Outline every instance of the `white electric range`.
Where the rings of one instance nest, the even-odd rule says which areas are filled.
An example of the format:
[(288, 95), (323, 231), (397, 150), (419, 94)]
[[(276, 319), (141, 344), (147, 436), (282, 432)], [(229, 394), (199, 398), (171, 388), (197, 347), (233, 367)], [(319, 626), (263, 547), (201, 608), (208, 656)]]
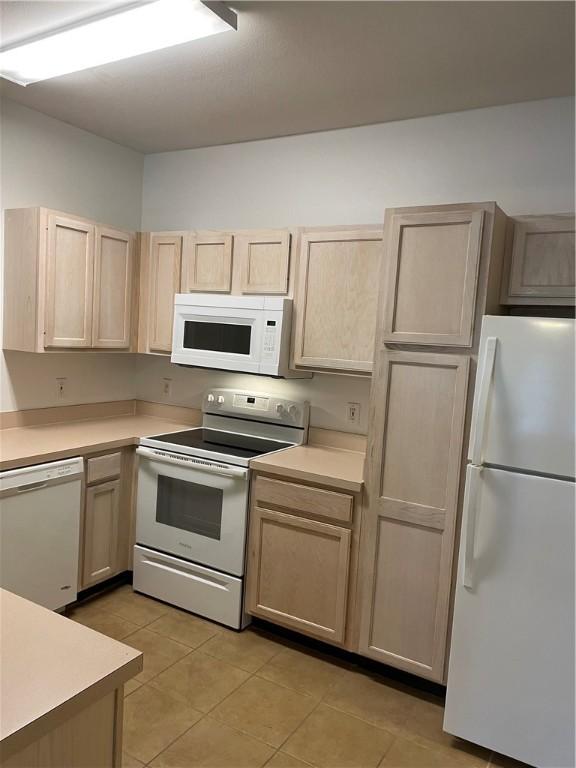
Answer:
[(274, 396), (227, 389), (215, 389), (204, 395), (202, 427), (141, 439), (137, 452), (139, 457), (136, 544), (134, 551), (134, 589), (236, 629), (244, 627), (249, 620), (243, 609), (243, 583), (249, 503), (249, 461), (254, 458), (307, 442), (309, 404)]

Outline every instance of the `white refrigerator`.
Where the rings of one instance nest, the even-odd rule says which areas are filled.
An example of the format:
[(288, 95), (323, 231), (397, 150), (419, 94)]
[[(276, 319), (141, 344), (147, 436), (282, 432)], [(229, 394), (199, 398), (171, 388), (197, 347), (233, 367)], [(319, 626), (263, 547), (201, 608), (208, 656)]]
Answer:
[(575, 321), (568, 319), (486, 316), (483, 323), (471, 429), (455, 599), (444, 724), (445, 731), (540, 768), (573, 768), (575, 764), (575, 436)]

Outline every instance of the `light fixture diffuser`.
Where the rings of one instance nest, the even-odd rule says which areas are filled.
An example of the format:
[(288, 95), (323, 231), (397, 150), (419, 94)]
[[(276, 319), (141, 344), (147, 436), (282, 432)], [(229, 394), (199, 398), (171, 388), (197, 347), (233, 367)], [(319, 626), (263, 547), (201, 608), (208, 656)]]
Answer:
[(180, 44), (236, 28), (236, 15), (222, 3), (204, 3), (199, 0), (154, 0), (128, 7), (113, 14), (102, 17), (59, 31), (48, 36), (21, 44), (0, 52), (0, 76), (24, 86), (43, 80), (121, 60)]

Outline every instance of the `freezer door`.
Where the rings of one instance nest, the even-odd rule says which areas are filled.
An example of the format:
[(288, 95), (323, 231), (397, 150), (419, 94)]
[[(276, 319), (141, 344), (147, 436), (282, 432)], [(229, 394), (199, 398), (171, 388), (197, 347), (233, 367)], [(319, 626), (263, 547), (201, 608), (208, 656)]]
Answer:
[[(469, 466), (466, 484), (474, 483), (473, 473), (480, 473), (477, 492), (467, 495), (459, 562), (447, 690), (444, 729), (452, 734), (541, 768), (560, 768), (574, 766), (575, 713), (574, 708), (574, 517), (574, 483)], [(475, 519), (474, 535), (466, 536)], [(466, 538), (470, 562), (466, 568)]]
[[(569, 319), (485, 316), (483, 320), (469, 456), (473, 463), (494, 465), (571, 478), (575, 475), (574, 430), (575, 416), (575, 320)], [(494, 351), (493, 371), (490, 370), (490, 351)]]

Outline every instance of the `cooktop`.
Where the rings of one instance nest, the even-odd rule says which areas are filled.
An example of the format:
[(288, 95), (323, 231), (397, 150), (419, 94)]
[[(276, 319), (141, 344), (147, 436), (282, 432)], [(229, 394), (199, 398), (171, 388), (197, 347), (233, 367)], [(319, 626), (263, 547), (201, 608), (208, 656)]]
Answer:
[(201, 451), (222, 454), (249, 459), (282, 449), (292, 447), (293, 443), (267, 439), (255, 436), (199, 427), (178, 432), (148, 437), (142, 442), (153, 441), (163, 443), (167, 446), (179, 446), (186, 449), (186, 453), (192, 453), (195, 449)]

